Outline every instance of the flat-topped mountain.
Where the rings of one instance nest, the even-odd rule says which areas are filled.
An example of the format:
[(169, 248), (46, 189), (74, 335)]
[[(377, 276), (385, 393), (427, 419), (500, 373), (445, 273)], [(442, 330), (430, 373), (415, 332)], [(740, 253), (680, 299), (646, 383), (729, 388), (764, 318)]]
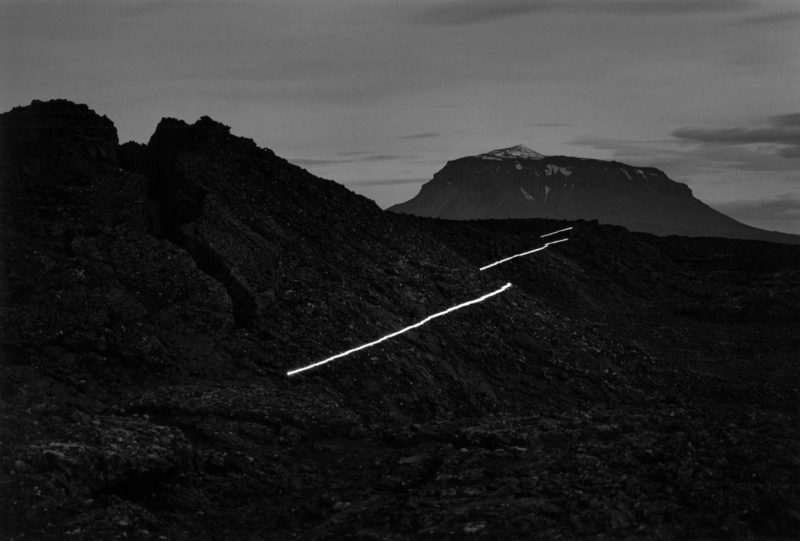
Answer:
[(664, 172), (652, 167), (635, 167), (618, 162), (562, 156), (544, 156), (524, 146), (517, 146), (450, 161), (410, 200), (389, 208), (393, 212), (457, 220), (508, 218), (596, 219), (602, 223), (620, 225), (632, 230), (664, 235), (704, 236), (764, 240), (788, 243), (800, 243), (800, 236), (767, 231), (743, 224), (715, 210), (693, 196), (688, 186), (670, 179)]

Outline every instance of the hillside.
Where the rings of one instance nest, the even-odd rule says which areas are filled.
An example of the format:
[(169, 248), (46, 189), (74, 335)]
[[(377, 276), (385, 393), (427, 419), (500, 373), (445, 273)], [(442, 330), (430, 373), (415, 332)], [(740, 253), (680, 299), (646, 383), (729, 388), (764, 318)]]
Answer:
[[(83, 105), (59, 100), (33, 103), (0, 115), (3, 291), (0, 425), (0, 538), (138, 539), (366, 539), (483, 536), (487, 538), (571, 537), (656, 538), (800, 534), (797, 418), (800, 291), (800, 247), (767, 243), (653, 237), (594, 222), (538, 220), (453, 222), (392, 214), (330, 180), (319, 179), (205, 116), (193, 123), (162, 119), (147, 145), (119, 144), (113, 123)], [(494, 290), (509, 281), (509, 291), (373, 348), (289, 379), (286, 372), (395, 331), (438, 311)], [(542, 244), (539, 235), (570, 226), (569, 241), (482, 273), (480, 265)], [(764, 263), (755, 269), (744, 264), (753, 253)]]
[(475, 156), (460, 158), (449, 162), (410, 200), (388, 208), (393, 212), (457, 220), (515, 218), (585, 219), (623, 226), (631, 230), (663, 235), (674, 235), (750, 239), (799, 244), (800, 236), (761, 230), (741, 223), (711, 208), (694, 197), (687, 185), (671, 180), (665, 173), (655, 168), (630, 166), (622, 163), (562, 156), (544, 156), (519, 145)]

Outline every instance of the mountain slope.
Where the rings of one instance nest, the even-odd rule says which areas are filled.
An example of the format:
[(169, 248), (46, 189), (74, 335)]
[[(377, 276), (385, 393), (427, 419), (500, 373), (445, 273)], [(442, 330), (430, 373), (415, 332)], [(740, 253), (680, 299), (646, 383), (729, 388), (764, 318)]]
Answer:
[[(55, 101), (33, 103), (0, 116), (2, 291), (0, 389), (0, 537), (94, 539), (389, 538), (452, 537), (478, 532), (498, 538), (560, 537), (689, 537), (723, 531), (740, 536), (797, 533), (796, 434), (796, 322), (800, 252), (790, 246), (686, 244), (676, 237), (663, 246), (649, 236), (587, 222), (573, 223), (569, 241), (487, 272), (477, 271), (481, 264), (539, 245), (540, 235), (567, 225), (547, 220), (460, 223), (407, 217), (385, 212), (337, 184), (314, 176), (206, 117), (191, 123), (164, 118), (147, 145), (118, 145), (113, 123), (82, 105)], [(285, 372), (400, 329), (433, 313), (491, 291), (509, 280), (515, 284), (508, 292), (375, 347), (289, 379)], [(720, 248), (739, 259), (757, 249), (770, 268), (728, 274), (728, 258), (715, 259), (711, 276), (688, 268)]]
[(521, 145), (448, 162), (411, 200), (388, 208), (394, 212), (458, 220), (497, 218), (597, 219), (602, 223), (621, 225), (630, 229), (662, 235), (709, 236), (765, 240), (776, 242), (800, 243), (799, 236), (761, 230), (738, 222), (711, 208), (692, 196), (691, 190), (685, 185), (671, 180), (660, 170), (646, 167), (638, 168), (615, 162), (559, 156), (543, 156)]

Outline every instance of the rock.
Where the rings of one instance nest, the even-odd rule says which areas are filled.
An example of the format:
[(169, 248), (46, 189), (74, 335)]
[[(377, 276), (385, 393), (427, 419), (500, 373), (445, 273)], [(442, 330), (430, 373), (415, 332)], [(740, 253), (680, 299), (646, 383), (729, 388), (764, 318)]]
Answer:
[(431, 455), (425, 454), (416, 455), (405, 457), (398, 460), (398, 464), (403, 465), (414, 465), (423, 463), (431, 459)]
[(0, 137), (4, 142), (4, 151), (9, 153), (11, 157), (24, 156), (26, 160), (40, 160), (48, 162), (56, 160), (67, 160), (73, 163), (84, 162), (99, 162), (111, 164), (116, 163), (117, 132), (112, 122), (105, 116), (100, 117), (86, 105), (76, 104), (66, 100), (53, 100), (47, 101), (33, 100), (30, 105), (23, 107), (16, 107), (0, 116)]
[(463, 530), (464, 534), (474, 534), (483, 530), (486, 526), (485, 522), (471, 522), (464, 525)]
[(117, 153), (119, 164), (122, 168), (132, 172), (144, 175), (148, 174), (151, 163), (151, 159), (147, 145), (129, 141), (119, 146)]

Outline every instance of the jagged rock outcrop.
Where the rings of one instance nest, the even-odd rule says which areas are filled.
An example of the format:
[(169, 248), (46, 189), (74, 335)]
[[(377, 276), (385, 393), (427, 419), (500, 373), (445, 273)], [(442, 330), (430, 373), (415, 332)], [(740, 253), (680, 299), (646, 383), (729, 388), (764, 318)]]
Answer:
[[(30, 348), (50, 344), (57, 359), (74, 359), (76, 352), (100, 362), (126, 360), (130, 368), (159, 365), (212, 344), (226, 328), (231, 312), (225, 291), (195, 268), (193, 261), (173, 245), (147, 234), (155, 217), (146, 178), (120, 169), (116, 163), (117, 132), (109, 120), (97, 115), (87, 107), (59, 100), (45, 103), (35, 102), (28, 108), (18, 108), (0, 117), (0, 131), (10, 136), (3, 150), (2, 218), (3, 222), (2, 244), (8, 307), (4, 320), (4, 346), (12, 352), (28, 352), (17, 363), (29, 364)], [(17, 141), (14, 133), (25, 134)]]
[(157, 381), (167, 373), (212, 372), (220, 357), (213, 347), (232, 328), (233, 316), (225, 290), (197, 269), (191, 258), (173, 244), (147, 234), (153, 215), (146, 177), (120, 170), (116, 162), (117, 137), (114, 125), (85, 106), (59, 100), (52, 102), (36, 102), (0, 116), (2, 178), (0, 202), (2, 279), (1, 354), (2, 418), (5, 434), (13, 434), (13, 443), (4, 436), (2, 493), (15, 495), (2, 501), (3, 533), (10, 536), (25, 524), (41, 523), (42, 516), (75, 512), (76, 502), (140, 485), (144, 491), (168, 471), (190, 467), (190, 450), (181, 432), (145, 419), (117, 418), (121, 393)]
[(128, 171), (146, 175), (151, 161), (149, 151), (147, 145), (132, 141), (128, 141), (118, 147), (117, 156), (120, 167)]
[(9, 157), (13, 156), (29, 162), (43, 157), (47, 163), (69, 161), (73, 164), (91, 162), (112, 164), (116, 162), (117, 134), (114, 125), (107, 117), (97, 115), (85, 105), (73, 103), (67, 100), (51, 100), (46, 102), (35, 100), (27, 107), (17, 107), (3, 114), (3, 120), (0, 126), (0, 140)]
[(544, 156), (522, 146), (518, 146), (450, 161), (410, 200), (392, 207), (391, 211), (422, 216), (461, 220), (496, 218), (596, 219), (602, 223), (621, 225), (631, 230), (663, 235), (706, 236), (766, 240), (775, 242), (800, 243), (800, 236), (767, 231), (745, 225), (711, 208), (694, 197), (687, 185), (672, 180), (662, 171), (649, 167), (636, 167), (617, 162), (561, 156)]

